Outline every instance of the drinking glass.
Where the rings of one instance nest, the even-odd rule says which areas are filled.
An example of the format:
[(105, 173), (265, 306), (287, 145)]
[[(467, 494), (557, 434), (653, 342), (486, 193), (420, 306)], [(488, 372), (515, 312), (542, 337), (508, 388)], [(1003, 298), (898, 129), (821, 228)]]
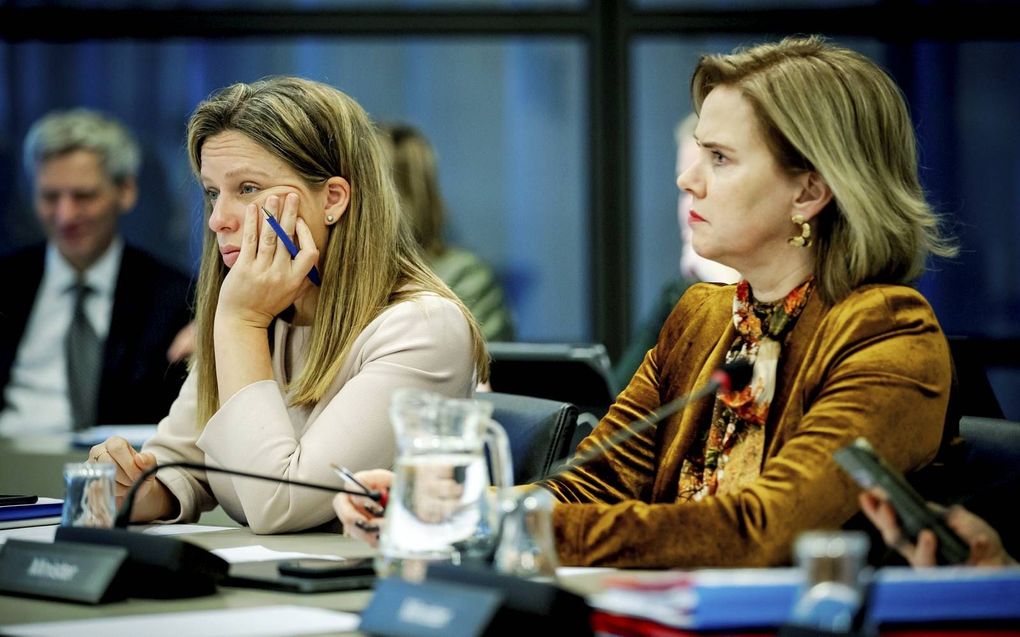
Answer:
[(112, 528), (116, 517), (116, 505), (114, 489), (116, 465), (105, 463), (67, 463), (64, 468), (65, 495), (60, 526)]

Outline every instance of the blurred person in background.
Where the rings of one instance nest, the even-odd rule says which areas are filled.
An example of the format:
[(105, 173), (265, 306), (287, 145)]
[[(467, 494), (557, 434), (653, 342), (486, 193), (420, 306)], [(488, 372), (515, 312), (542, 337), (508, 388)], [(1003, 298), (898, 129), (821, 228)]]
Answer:
[[(688, 212), (691, 208), (691, 194), (680, 189), (677, 204), (677, 218), (681, 234), (680, 275), (666, 284), (660, 294), (656, 304), (632, 338), (611, 372), (616, 388), (625, 387), (639, 367), (646, 353), (653, 347), (666, 320), (687, 288), (698, 282), (736, 283), (741, 276), (733, 269), (700, 256), (693, 250), (691, 225)], [(677, 148), (676, 165), (676, 176), (680, 175), (684, 169), (696, 160), (699, 150), (694, 134), (698, 116), (692, 112), (678, 124), (674, 132)]]
[(467, 306), (479, 324), (486, 341), (511, 341), (514, 337), (514, 324), (503, 290), (492, 268), (483, 260), (469, 251), (446, 244), (443, 236), (445, 223), (445, 208), (440, 189), (435, 151), (428, 140), (420, 131), (406, 124), (393, 123), (381, 126), (382, 135), (390, 152), (394, 181), (401, 198), (402, 206), (425, 257), (427, 263)]
[(0, 436), (80, 430), (98, 424), (155, 423), (165, 414), (180, 388), (186, 373), (183, 361), (193, 350), (189, 275), (126, 243), (118, 233), (118, 220), (134, 208), (138, 195), (137, 179), (141, 161), (140, 146), (124, 125), (106, 115), (86, 109), (52, 112), (34, 123), (24, 140), (24, 167), (32, 180), (34, 209), (48, 242), (30, 246), (0, 258), (0, 269), (9, 275), (0, 301)]

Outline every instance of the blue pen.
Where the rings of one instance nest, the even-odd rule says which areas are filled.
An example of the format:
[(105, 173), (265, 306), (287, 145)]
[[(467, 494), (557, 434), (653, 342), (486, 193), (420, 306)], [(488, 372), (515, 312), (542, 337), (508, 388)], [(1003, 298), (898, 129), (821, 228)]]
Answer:
[[(294, 244), (275, 218), (269, 211), (262, 207), (262, 210), (265, 214), (270, 225), (285, 246), (292, 258), (296, 257), (298, 253), (298, 249)], [(307, 275), (310, 281), (317, 286), (321, 286), (321, 282), (317, 268), (314, 265)]]

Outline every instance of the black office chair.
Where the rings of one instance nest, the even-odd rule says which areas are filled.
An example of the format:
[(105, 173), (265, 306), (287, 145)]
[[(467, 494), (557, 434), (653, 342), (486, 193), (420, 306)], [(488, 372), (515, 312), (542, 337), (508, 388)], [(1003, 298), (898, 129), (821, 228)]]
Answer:
[(935, 460), (930, 467), (923, 470), (916, 479), (922, 494), (928, 495), (927, 491), (941, 495), (945, 488), (942, 465), (951, 461), (949, 454), (960, 452), (952, 447), (959, 441), (961, 417), (974, 417), (1002, 419), (1004, 414), (990, 382), (988, 374), (988, 364), (994, 357), (990, 356), (989, 339), (975, 339), (965, 336), (946, 336), (951, 355), (952, 369), (951, 388), (939, 451)]
[(582, 413), (591, 413), (596, 421), (605, 414), (615, 397), (610, 371), (609, 355), (602, 344), (594, 344), (496, 342), (487, 344), (491, 356), (490, 385), (494, 392), (531, 396), (572, 403)]
[[(945, 452), (941, 461), (930, 466), (911, 476), (911, 480), (926, 499), (943, 504), (961, 503), (969, 507), (974, 502), (984, 501), (986, 493), (994, 500), (1002, 500), (1001, 504), (1011, 515), (1016, 503), (1020, 501), (1020, 423), (1002, 419), (965, 416), (960, 419), (960, 436)], [(993, 508), (996, 504), (990, 500), (987, 508)]]
[[(964, 416), (961, 420), (960, 433), (962, 439), (961, 462), (955, 477), (964, 496), (971, 496), (1006, 480), (1015, 479), (1020, 473), (1020, 422), (999, 419)], [(1003, 504), (1012, 509), (1020, 499)]]
[(947, 337), (954, 368), (953, 378), (955, 391), (950, 396), (949, 414), (957, 413), (963, 416), (971, 416), (1002, 419), (1005, 415), (991, 385), (987, 371), (989, 361), (987, 340), (952, 335)]
[(956, 475), (962, 494), (958, 501), (985, 520), (997, 530), (1008, 553), (1014, 556), (1020, 555), (1020, 522), (1016, 513), (1016, 505), (1020, 500), (1020, 422), (999, 419), (968, 417), (961, 418), (961, 436), (963, 440), (962, 461)]
[(534, 397), (493, 392), (477, 394), (476, 399), (490, 403), (494, 406), (493, 418), (504, 427), (509, 437), (513, 464), (515, 484), (522, 484), (542, 478), (567, 458), (572, 451), (571, 443), (579, 412), (573, 404)]

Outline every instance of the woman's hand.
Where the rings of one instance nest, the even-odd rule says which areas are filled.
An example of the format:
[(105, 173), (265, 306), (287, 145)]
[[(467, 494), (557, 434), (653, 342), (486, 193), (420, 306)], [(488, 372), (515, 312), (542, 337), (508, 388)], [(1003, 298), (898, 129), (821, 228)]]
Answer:
[[(249, 204), (245, 211), (243, 232), (239, 256), (221, 286), (215, 321), (251, 327), (266, 328), (278, 314), (292, 304), (313, 286), (305, 275), (318, 263), (319, 253), (308, 227), (298, 216), (299, 196), (295, 193), (288, 193), (283, 200), (283, 212), (280, 223), (285, 233), (292, 236), (296, 233), (296, 242), (299, 252), (293, 259), (270, 225), (258, 204)], [(271, 195), (263, 204), (266, 210), (275, 216), (279, 210), (281, 203), (279, 195)]]
[[(90, 449), (88, 463), (110, 463), (116, 466), (115, 484), (114, 488), (117, 510), (121, 508), (125, 495), (131, 486), (144, 471), (156, 465), (156, 460), (152, 453), (139, 453), (122, 437), (114, 436)], [(135, 495), (131, 518), (131, 522), (147, 522), (152, 520), (171, 517), (177, 509), (177, 500), (153, 473), (140, 485)]]
[(423, 522), (429, 524), (438, 524), (447, 520), (462, 507), (461, 498), (464, 491), (463, 486), (454, 479), (455, 468), (451, 465), (438, 465), (424, 464), (409, 469), (413, 472), (413, 490), (409, 495), (413, 515)]
[[(378, 546), (380, 526), (385, 509), (368, 497), (340, 493), (336, 495), (333, 501), (334, 508), (346, 534), (364, 541), (374, 547)], [(373, 491), (388, 492), (392, 484), (394, 474), (389, 470), (376, 469), (356, 473), (355, 477), (364, 485)], [(348, 488), (357, 489), (357, 485), (348, 482)]]
[[(243, 234), (239, 256), (222, 284), (214, 321), (214, 347), (220, 405), (224, 404), (241, 389), (255, 382), (272, 379), (273, 373), (266, 331), (275, 316), (292, 304), (313, 286), (306, 276), (318, 259), (318, 252), (308, 227), (297, 216), (299, 197), (294, 192), (285, 196), (281, 226), (288, 235), (296, 230), (299, 251), (294, 260), (266, 220), (260, 218), (261, 212), (257, 204), (249, 204), (245, 212)], [(279, 195), (272, 195), (266, 199), (265, 206), (269, 213), (275, 215), (281, 203)]]
[[(919, 532), (916, 544), (912, 543), (904, 536), (894, 509), (885, 499), (869, 491), (860, 493), (859, 499), (863, 512), (879, 530), (886, 544), (894, 548), (914, 567), (936, 566), (937, 538), (931, 530), (926, 529)], [(970, 547), (970, 555), (966, 565), (974, 566), (998, 567), (1016, 564), (1015, 560), (1005, 551), (998, 533), (981, 518), (960, 506), (952, 506), (945, 513), (944, 518), (948, 526), (960, 536)]]

